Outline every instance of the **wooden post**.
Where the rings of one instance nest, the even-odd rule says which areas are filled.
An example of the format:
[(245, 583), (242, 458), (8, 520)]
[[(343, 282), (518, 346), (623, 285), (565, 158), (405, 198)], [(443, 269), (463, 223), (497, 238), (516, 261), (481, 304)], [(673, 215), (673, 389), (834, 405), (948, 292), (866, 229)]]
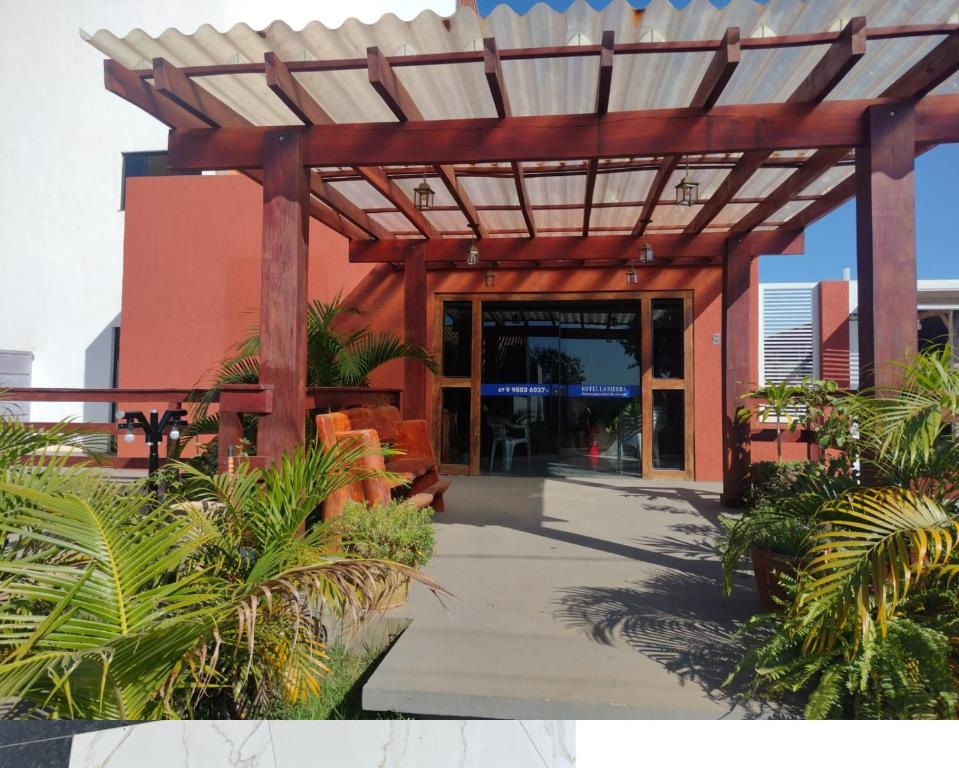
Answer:
[(741, 504), (746, 476), (750, 462), (750, 424), (741, 424), (736, 416), (741, 405), (740, 395), (749, 389), (755, 378), (757, 350), (753, 349), (754, 335), (753, 328), (758, 326), (758, 307), (755, 300), (758, 282), (758, 263), (743, 246), (743, 237), (735, 237), (728, 240), (726, 257), (723, 262), (723, 306), (722, 339), (723, 375), (722, 387), (723, 401), (722, 428), (723, 450), (723, 480), (722, 503), (728, 507)]
[[(407, 341), (427, 347), (427, 279), (425, 246), (413, 245), (407, 252), (404, 262), (404, 333)], [(426, 417), (426, 393), (427, 389), (426, 368), (418, 361), (407, 359), (404, 363), (404, 389), (402, 401), (405, 418), (421, 419)]]
[[(219, 412), (218, 450), (217, 471), (221, 473), (227, 473), (229, 448), (238, 448), (243, 436), (242, 424), (239, 412), (226, 411), (221, 408)], [(234, 457), (239, 458), (235, 452)]]
[(915, 247), (915, 190), (914, 186), (915, 114), (912, 102), (869, 107), (864, 115), (866, 143), (856, 150), (856, 189), (860, 388), (894, 386), (901, 383), (902, 370), (893, 363), (913, 357), (917, 351), (917, 277)]
[(257, 454), (274, 460), (303, 442), (305, 422), (307, 269), (309, 198), (308, 171), (302, 164), (301, 130), (293, 128), (270, 129), (265, 136), (263, 158), (263, 191), (264, 197), (262, 253), (260, 331), (260, 383), (274, 386), (274, 406), (271, 413), (261, 416), (258, 423)]

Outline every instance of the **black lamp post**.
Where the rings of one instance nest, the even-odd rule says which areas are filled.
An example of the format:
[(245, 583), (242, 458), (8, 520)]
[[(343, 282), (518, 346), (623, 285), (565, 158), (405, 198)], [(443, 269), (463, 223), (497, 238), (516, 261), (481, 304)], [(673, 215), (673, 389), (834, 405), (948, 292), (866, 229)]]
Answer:
[(159, 468), (159, 444), (163, 439), (163, 435), (169, 428), (169, 441), (174, 442), (179, 440), (181, 430), (187, 423), (183, 418), (188, 411), (182, 409), (166, 410), (162, 416), (158, 417), (158, 411), (154, 409), (146, 416), (142, 411), (130, 412), (125, 413), (121, 411), (117, 413), (117, 420), (123, 420), (122, 429), (126, 430), (124, 441), (131, 444), (134, 440), (134, 429), (139, 429), (144, 433), (146, 441), (150, 448), (149, 455), (148, 472), (155, 490), (156, 488), (155, 475)]

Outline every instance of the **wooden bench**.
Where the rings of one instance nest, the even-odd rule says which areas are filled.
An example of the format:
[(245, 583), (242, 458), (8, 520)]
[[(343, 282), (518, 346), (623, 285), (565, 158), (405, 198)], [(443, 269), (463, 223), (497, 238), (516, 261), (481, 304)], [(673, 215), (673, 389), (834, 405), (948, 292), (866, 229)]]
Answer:
[[(328, 448), (341, 440), (356, 440), (365, 448), (367, 454), (362, 460), (364, 465), (373, 469), (384, 469), (402, 476), (407, 484), (392, 487), (382, 478), (371, 478), (331, 494), (324, 504), (323, 518), (328, 519), (338, 514), (348, 500), (365, 501), (370, 504), (386, 503), (395, 495), (409, 499), (419, 507), (430, 505), (438, 512), (444, 511), (444, 495), (451, 482), (439, 477), (439, 467), (430, 444), (427, 426), (425, 420), (402, 420), (395, 406), (381, 406), (371, 408), (357, 408), (316, 415), (317, 439)], [(401, 451), (402, 455), (385, 460), (380, 452), (382, 444)]]

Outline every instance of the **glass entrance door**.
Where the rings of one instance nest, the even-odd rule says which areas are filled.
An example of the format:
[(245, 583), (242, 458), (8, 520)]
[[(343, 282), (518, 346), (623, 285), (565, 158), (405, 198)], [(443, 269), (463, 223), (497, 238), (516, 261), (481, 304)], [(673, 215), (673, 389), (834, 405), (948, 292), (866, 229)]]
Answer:
[(482, 361), (480, 391), (480, 461), (483, 472), (527, 473), (565, 475), (596, 471), (638, 474), (642, 472), (641, 301), (568, 301), (482, 302)]

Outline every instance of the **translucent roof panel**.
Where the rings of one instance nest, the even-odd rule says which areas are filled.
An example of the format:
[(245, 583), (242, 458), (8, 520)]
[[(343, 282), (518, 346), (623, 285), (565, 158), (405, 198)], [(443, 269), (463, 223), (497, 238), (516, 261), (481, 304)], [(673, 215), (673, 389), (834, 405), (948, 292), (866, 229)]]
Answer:
[[(959, 24), (959, 0), (729, 0), (720, 7), (704, 0), (677, 7), (669, 0), (651, 0), (640, 10), (625, 0), (613, 0), (600, 10), (578, 0), (561, 13), (540, 2), (523, 15), (500, 3), (484, 18), (465, 6), (446, 19), (429, 10), (408, 21), (389, 14), (369, 25), (352, 18), (333, 30), (316, 21), (296, 30), (280, 19), (257, 31), (244, 23), (223, 31), (206, 24), (190, 32), (171, 28), (154, 37), (139, 29), (82, 33), (89, 43), (125, 68), (148, 71), (157, 56), (178, 67), (238, 66), (244, 70), (221, 74), (196, 71), (193, 81), (255, 126), (290, 125), (300, 121), (266, 84), (261, 68), (265, 53), (272, 52), (292, 67), (294, 79), (335, 123), (395, 122), (398, 118), (371, 84), (365, 64), (368, 48), (375, 46), (387, 57), (451, 54), (473, 56), (469, 62), (393, 66), (395, 76), (409, 94), (410, 118), (430, 120), (496, 118), (496, 112), (481, 56), (484, 38), (494, 37), (499, 51), (535, 48), (563, 49), (564, 56), (505, 57), (501, 63), (506, 95), (514, 116), (591, 113), (596, 107), (599, 61), (595, 51), (607, 29), (613, 32), (616, 44), (719, 40), (728, 28), (739, 27), (743, 44), (740, 63), (719, 98), (719, 105), (786, 102), (829, 49), (829, 43), (759, 48), (752, 44), (767, 38), (839, 31), (855, 16), (866, 16), (867, 28)], [(615, 55), (609, 97), (609, 112), (688, 107), (714, 57), (713, 50)], [(650, 156), (649, 147), (637, 146), (635, 156), (603, 161), (618, 168), (596, 175), (593, 203), (634, 205), (594, 208), (589, 221), (599, 234), (632, 230), (663, 158)], [(825, 98), (876, 98), (945, 38), (938, 34), (868, 40), (865, 55)], [(586, 184), (585, 159), (573, 162), (524, 162), (529, 204), (566, 206), (534, 211), (537, 228), (579, 231), (582, 227)], [(485, 164), (481, 175), (471, 175), (468, 166), (460, 165), (459, 185), (487, 229), (526, 232), (521, 211), (489, 208), (520, 205), (509, 164)], [(764, 199), (795, 171), (777, 160), (810, 157), (812, 149), (779, 153), (736, 191), (732, 199)], [(366, 211), (396, 205), (363, 181), (330, 181), (330, 185)], [(649, 231), (682, 231), (703, 208), (657, 204)], [(703, 201), (718, 193), (738, 155), (726, 155), (722, 167), (690, 167)], [(850, 166), (832, 168), (795, 195), (824, 195), (853, 172)], [(467, 230), (467, 217), (455, 210), (430, 211), (426, 217), (442, 233)], [(728, 229), (757, 204), (729, 202), (707, 226), (711, 229)], [(397, 236), (416, 236), (405, 216), (398, 213), (375, 213), (372, 218)], [(456, 204), (442, 180), (430, 177), (437, 207), (450, 208)], [(784, 221), (810, 204), (805, 200), (789, 202), (765, 221)], [(681, 162), (661, 192), (664, 204), (675, 200), (674, 186), (686, 172)], [(959, 93), (959, 72), (934, 89), (935, 94)], [(408, 198), (420, 179), (406, 174), (394, 180)], [(536, 171), (561, 167), (577, 169), (577, 173), (536, 176)], [(336, 70), (328, 62), (348, 62), (348, 69)], [(300, 71), (301, 63), (319, 68), (323, 71)]]

